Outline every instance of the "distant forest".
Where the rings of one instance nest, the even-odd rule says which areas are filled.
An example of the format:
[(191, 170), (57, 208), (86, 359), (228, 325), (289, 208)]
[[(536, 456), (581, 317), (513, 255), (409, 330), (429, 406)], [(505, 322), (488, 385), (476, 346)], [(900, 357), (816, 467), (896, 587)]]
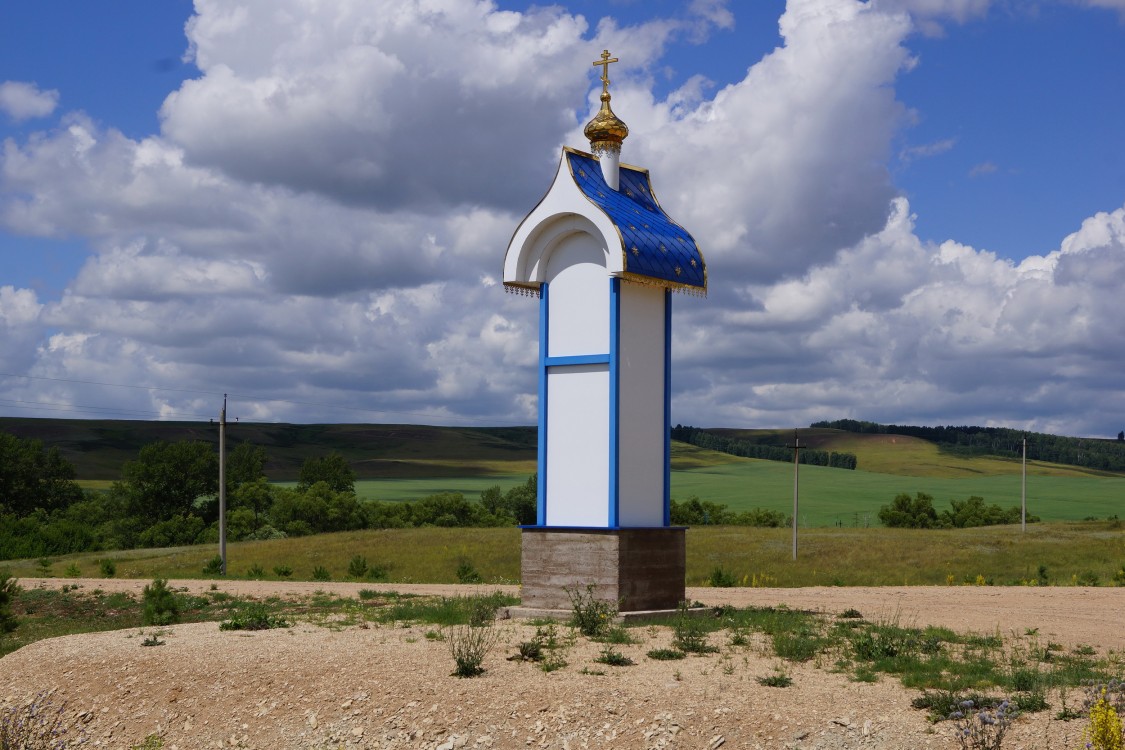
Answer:
[(1125, 472), (1125, 434), (1119, 434), (1118, 440), (1066, 437), (1004, 428), (965, 426), (930, 427), (887, 425), (864, 421), (845, 419), (813, 423), (810, 427), (836, 429), (854, 433), (900, 435), (920, 438), (938, 444), (943, 450), (962, 455), (988, 455), (1019, 459), (1022, 454), (1022, 439), (1027, 438), (1027, 459), (1108, 471)]
[[(792, 461), (792, 449), (787, 447), (756, 444), (745, 440), (725, 437), (691, 426), (676, 425), (671, 431), (671, 438), (703, 448), (742, 457), (779, 461)], [(854, 454), (802, 448), (799, 458), (800, 463), (853, 470), (857, 468), (857, 458)]]

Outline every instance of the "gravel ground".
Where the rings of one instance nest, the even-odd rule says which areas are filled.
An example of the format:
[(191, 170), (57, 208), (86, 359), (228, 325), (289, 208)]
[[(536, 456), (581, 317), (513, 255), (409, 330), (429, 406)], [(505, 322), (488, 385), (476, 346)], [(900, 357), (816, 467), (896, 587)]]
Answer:
[[(222, 632), (214, 622), (164, 628), (165, 646), (142, 649), (139, 629), (70, 636), (38, 642), (0, 659), (0, 701), (15, 705), (41, 690), (52, 690), (82, 726), (92, 747), (129, 749), (153, 732), (162, 735), (165, 750), (229, 747), (273, 749), (410, 748), (780, 748), (833, 750), (958, 748), (948, 723), (931, 726), (909, 703), (916, 694), (889, 677), (868, 685), (831, 672), (831, 663), (779, 664), (764, 639), (714, 655), (669, 662), (647, 659), (645, 652), (671, 643), (667, 628), (638, 628), (643, 643), (616, 647), (637, 665), (614, 668), (594, 662), (602, 646), (581, 640), (564, 651), (568, 667), (548, 674), (529, 663), (506, 660), (535, 628), (518, 621), (498, 622), (500, 642), (485, 662), (486, 673), (477, 679), (455, 679), (447, 643), (426, 639), (430, 627), (352, 626), (336, 629), (301, 622), (287, 629), (250, 633)], [(959, 630), (1020, 636), (1028, 628), (1039, 628), (1039, 638), (1069, 645), (1090, 644), (1103, 653), (1122, 650), (1125, 589), (956, 587), (912, 588), (689, 589), (689, 597), (707, 604), (779, 604), (831, 613), (854, 607), (870, 619), (896, 619), (903, 624), (950, 626)], [(220, 591), (253, 596), (302, 596), (318, 590), (355, 595), (359, 588), (383, 588), (415, 593), (458, 594), (509, 587), (425, 586), (231, 581), (218, 583)], [(1018, 719), (1003, 748), (1078, 748), (1083, 723), (1051, 721), (1053, 710)], [(79, 580), (85, 589), (140, 591), (146, 581)], [(789, 688), (770, 688), (757, 683), (780, 667), (794, 680)], [(22, 579), (23, 587), (63, 585), (67, 579)], [(196, 592), (210, 589), (212, 581), (174, 581)]]

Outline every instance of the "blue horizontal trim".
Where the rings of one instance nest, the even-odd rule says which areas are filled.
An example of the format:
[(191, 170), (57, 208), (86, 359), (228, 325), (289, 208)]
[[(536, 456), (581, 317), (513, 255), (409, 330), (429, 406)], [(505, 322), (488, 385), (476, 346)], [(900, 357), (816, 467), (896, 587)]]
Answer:
[(549, 367), (568, 366), (599, 364), (608, 364), (610, 361), (610, 354), (595, 354), (591, 355), (582, 355), (562, 356), (546, 357), (544, 361), (545, 366)]
[(520, 530), (545, 531), (560, 531), (603, 532), (638, 530), (685, 530), (691, 528), (686, 526), (614, 526), (610, 527), (604, 526), (558, 526), (536, 525), (519, 525)]

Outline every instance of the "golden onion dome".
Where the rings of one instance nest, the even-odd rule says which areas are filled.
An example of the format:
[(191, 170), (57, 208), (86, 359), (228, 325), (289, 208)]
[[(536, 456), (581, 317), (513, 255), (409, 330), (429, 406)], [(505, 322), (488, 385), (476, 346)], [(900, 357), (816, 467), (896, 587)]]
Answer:
[(584, 133), (591, 143), (607, 142), (619, 144), (627, 137), (629, 130), (625, 122), (615, 115), (610, 106), (610, 94), (604, 90), (601, 96), (601, 108), (591, 121), (585, 126)]
[(613, 113), (610, 104), (611, 96), (608, 90), (610, 81), (608, 77), (608, 64), (618, 62), (617, 58), (611, 58), (608, 50), (604, 50), (599, 61), (592, 63), (596, 67), (602, 67), (601, 81), (603, 85), (603, 90), (601, 94), (601, 108), (591, 121), (585, 126), (584, 133), (593, 146), (600, 143), (620, 145), (629, 132), (627, 125)]

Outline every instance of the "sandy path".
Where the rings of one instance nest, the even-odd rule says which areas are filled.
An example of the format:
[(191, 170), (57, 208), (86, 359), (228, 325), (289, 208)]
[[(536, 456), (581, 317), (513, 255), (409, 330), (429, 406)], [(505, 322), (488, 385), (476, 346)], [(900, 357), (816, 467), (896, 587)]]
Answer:
[[(950, 587), (820, 587), (798, 588), (687, 588), (688, 599), (710, 606), (787, 606), (798, 609), (836, 613), (855, 608), (870, 620), (894, 620), (903, 625), (948, 627), (959, 632), (996, 633), (1007, 636), (1037, 629), (1041, 640), (1057, 642), (1069, 646), (1088, 644), (1125, 651), (1125, 587), (1107, 588), (1073, 587), (1012, 587), (954, 586)], [(399, 584), (380, 584), (341, 582), (175, 580), (172, 585), (199, 594), (217, 584), (218, 590), (241, 596), (301, 597), (320, 591), (341, 596), (357, 596), (361, 588), (423, 595), (460, 596), (499, 591), (518, 596), (519, 586)], [(77, 582), (87, 590), (124, 591), (139, 595), (148, 581), (132, 579), (85, 579), (27, 578), (19, 580), (23, 587), (59, 587)]]

